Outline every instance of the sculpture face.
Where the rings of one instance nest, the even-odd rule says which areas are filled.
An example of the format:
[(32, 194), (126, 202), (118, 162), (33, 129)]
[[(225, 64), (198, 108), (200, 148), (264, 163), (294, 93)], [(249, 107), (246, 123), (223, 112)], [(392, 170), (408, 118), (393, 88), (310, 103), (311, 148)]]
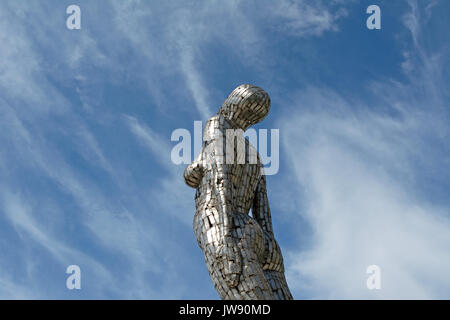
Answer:
[(270, 109), (270, 97), (264, 90), (254, 85), (245, 84), (237, 87), (228, 97), (223, 104), (218, 113), (220, 115), (222, 115), (236, 126), (244, 131), (253, 125), (262, 121), (267, 115)]

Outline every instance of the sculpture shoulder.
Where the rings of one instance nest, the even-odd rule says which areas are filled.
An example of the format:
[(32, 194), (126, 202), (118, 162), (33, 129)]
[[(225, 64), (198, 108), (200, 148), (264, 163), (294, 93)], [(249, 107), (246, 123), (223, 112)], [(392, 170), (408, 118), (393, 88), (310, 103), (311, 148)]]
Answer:
[(232, 130), (236, 130), (230, 122), (222, 115), (215, 115), (207, 120), (205, 126), (203, 134), (203, 141), (208, 141), (212, 140), (216, 138), (223, 138), (226, 132), (226, 130), (230, 129)]
[(208, 142), (215, 139), (220, 135), (221, 135), (224, 128), (224, 119), (223, 117), (219, 115), (215, 115), (207, 120), (205, 126), (203, 134), (203, 140), (204, 142)]

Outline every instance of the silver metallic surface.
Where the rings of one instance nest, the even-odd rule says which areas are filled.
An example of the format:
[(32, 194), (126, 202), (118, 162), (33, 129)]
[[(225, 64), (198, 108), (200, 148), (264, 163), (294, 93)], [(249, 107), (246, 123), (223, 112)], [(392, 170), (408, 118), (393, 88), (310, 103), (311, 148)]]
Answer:
[(274, 237), (268, 199), (266, 191), (266, 180), (260, 158), (256, 150), (243, 135), (246, 129), (264, 119), (270, 110), (270, 98), (264, 90), (252, 85), (241, 85), (234, 90), (226, 100), (217, 114), (208, 120), (204, 129), (202, 153), (185, 169), (184, 178), (187, 184), (196, 189), (195, 203), (196, 209), (193, 224), (194, 232), (199, 245), (204, 254), (207, 267), (215, 287), (222, 299), (292, 299), (284, 274), (283, 259), (280, 248)]

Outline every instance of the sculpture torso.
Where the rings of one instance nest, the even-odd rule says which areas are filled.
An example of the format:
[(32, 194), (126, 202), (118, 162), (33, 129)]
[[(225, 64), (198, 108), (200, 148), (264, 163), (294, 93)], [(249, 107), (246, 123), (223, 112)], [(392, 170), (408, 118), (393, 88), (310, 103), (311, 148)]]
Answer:
[[(258, 258), (262, 264), (264, 257), (264, 238), (263, 231), (259, 225), (249, 214), (254, 198), (256, 189), (261, 176), (260, 172), (262, 165), (256, 150), (242, 134), (239, 130), (235, 131), (237, 141), (236, 148), (233, 148), (234, 163), (227, 164), (226, 141), (226, 130), (236, 130), (232, 124), (221, 116), (215, 116), (208, 120), (205, 129), (205, 145), (200, 157), (189, 166), (198, 166), (202, 173), (202, 177), (196, 191), (196, 212), (193, 223), (197, 240), (201, 246), (211, 245), (218, 246), (220, 241), (220, 217), (217, 209), (219, 200), (214, 189), (216, 176), (214, 172), (215, 168), (206, 164), (211, 162), (210, 156), (217, 156), (215, 151), (208, 142), (212, 139), (223, 139), (224, 169), (230, 181), (229, 194), (225, 195), (229, 202), (234, 221), (233, 222), (232, 235), (238, 242), (247, 231), (255, 233), (255, 238), (250, 245), (257, 250)], [(252, 230), (244, 230), (249, 223), (252, 225)], [(239, 146), (246, 151), (242, 154), (238, 153)], [(255, 157), (251, 160), (251, 151)]]
[[(251, 208), (257, 184), (261, 176), (260, 173), (262, 166), (261, 162), (256, 150), (230, 122), (220, 116), (214, 116), (208, 120), (205, 129), (205, 138), (204, 149), (201, 154), (201, 158), (196, 160), (191, 166), (195, 164), (199, 165), (203, 171), (202, 180), (198, 186), (196, 196), (196, 205), (197, 211), (207, 207), (214, 206), (216, 200), (214, 194), (211, 189), (213, 185), (211, 180), (214, 176), (213, 172), (214, 168), (208, 168), (208, 165), (204, 165), (204, 162), (208, 162), (208, 158), (216, 155), (216, 153), (208, 142), (212, 139), (223, 139), (223, 161), (227, 176), (231, 178), (231, 186), (230, 201), (233, 212), (248, 214)], [(226, 144), (226, 130), (235, 130), (237, 137), (237, 145), (233, 153), (234, 162), (227, 165)], [(244, 154), (238, 154), (239, 143), (245, 143), (244, 150)], [(252, 151), (256, 156), (252, 162), (249, 158)], [(220, 132), (220, 137), (215, 133)]]

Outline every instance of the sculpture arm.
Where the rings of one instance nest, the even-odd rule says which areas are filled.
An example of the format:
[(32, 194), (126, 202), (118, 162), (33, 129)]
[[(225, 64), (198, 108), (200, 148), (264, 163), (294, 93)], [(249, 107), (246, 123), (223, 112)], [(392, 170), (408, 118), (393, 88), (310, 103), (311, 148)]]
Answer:
[(267, 193), (266, 186), (266, 179), (265, 175), (262, 175), (258, 184), (253, 202), (252, 213), (253, 217), (263, 229), (265, 237), (265, 245), (266, 249), (264, 253), (264, 261), (263, 270), (271, 269), (269, 270), (275, 270), (280, 272), (284, 272), (283, 259), (279, 245), (275, 239), (273, 231), (271, 215)]
[(203, 173), (202, 158), (202, 153), (200, 153), (198, 157), (190, 164), (185, 168), (184, 173), (184, 177), (185, 183), (189, 186), (193, 188), (197, 188), (200, 184), (203, 177), (204, 171)]
[(260, 179), (256, 189), (253, 203), (252, 212), (253, 217), (260, 225), (264, 231), (273, 236), (273, 231), (271, 215), (267, 194), (266, 185), (266, 178), (263, 174)]

